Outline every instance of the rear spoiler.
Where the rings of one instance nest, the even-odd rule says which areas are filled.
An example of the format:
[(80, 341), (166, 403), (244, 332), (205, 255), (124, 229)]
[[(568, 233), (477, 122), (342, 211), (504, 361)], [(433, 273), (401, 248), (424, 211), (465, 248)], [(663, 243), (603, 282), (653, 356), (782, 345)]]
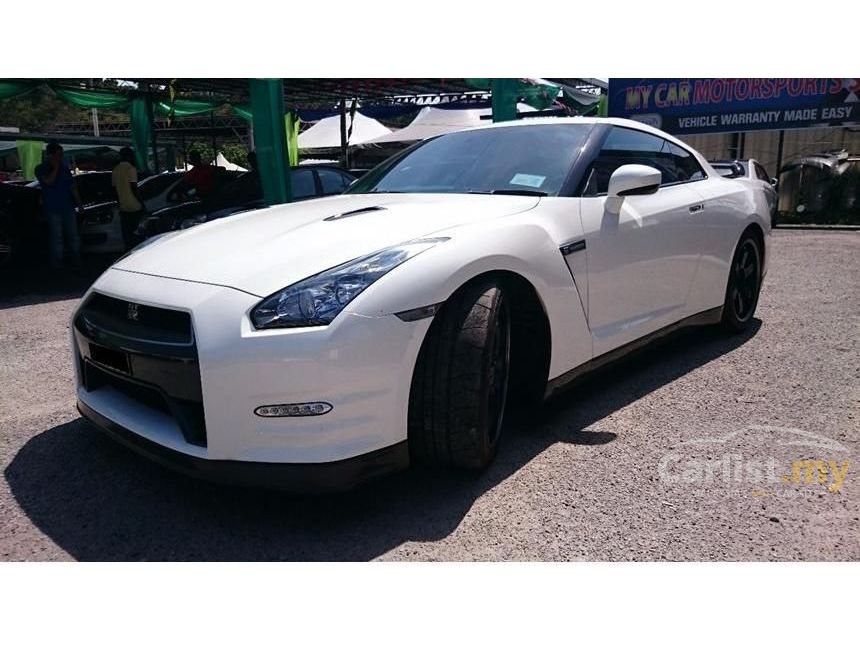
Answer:
[(727, 178), (735, 178), (745, 176), (746, 173), (740, 163), (736, 162), (729, 164), (722, 162), (719, 168), (715, 168), (720, 176)]

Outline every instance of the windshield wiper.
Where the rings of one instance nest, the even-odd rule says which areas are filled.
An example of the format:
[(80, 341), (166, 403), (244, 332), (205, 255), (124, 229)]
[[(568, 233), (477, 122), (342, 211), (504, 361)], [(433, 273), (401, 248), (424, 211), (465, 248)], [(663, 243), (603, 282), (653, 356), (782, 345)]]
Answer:
[(548, 195), (546, 192), (526, 189), (495, 189), (490, 194), (509, 195), (533, 196), (540, 197), (544, 197)]

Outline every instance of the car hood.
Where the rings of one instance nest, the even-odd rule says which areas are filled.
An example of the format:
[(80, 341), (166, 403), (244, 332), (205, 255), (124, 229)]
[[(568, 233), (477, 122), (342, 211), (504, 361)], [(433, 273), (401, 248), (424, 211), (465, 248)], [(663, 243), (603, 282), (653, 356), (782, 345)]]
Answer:
[(282, 205), (232, 216), (162, 237), (118, 262), (113, 268), (163, 277), (228, 286), (262, 297), (319, 272), (386, 247), (472, 222), (523, 212), (536, 206), (540, 198), (526, 196), (439, 194), (359, 194), (337, 196), (293, 204)]

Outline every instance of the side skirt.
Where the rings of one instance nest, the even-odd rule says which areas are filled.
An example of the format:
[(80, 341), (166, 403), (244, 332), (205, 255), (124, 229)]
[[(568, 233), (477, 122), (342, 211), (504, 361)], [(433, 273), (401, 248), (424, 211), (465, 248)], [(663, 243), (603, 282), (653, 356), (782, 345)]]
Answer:
[(550, 380), (547, 384), (544, 396), (545, 400), (567, 387), (580, 378), (602, 367), (618, 360), (642, 348), (683, 328), (712, 325), (720, 322), (722, 315), (722, 307), (720, 306), (690, 316), (601, 355), (561, 375)]

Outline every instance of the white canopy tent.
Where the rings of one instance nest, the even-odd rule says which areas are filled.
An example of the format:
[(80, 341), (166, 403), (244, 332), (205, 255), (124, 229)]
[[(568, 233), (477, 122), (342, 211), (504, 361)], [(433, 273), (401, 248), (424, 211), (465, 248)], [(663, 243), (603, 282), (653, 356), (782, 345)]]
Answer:
[[(340, 115), (323, 118), (307, 130), (298, 135), (298, 146), (300, 150), (330, 148), (338, 148), (341, 144), (341, 136)], [(377, 121), (356, 112), (352, 124), (352, 131), (349, 141), (350, 145), (360, 144), (390, 133), (390, 130)], [(350, 122), (347, 116), (347, 128)]]
[[(219, 152), (216, 156), (215, 161), (211, 165), (222, 167), (229, 171), (247, 172), (247, 169), (231, 162), (225, 158), (223, 154)], [(176, 167), (174, 171), (187, 171), (192, 169), (193, 165), (186, 162), (184, 167), (180, 166)]]
[(221, 152), (218, 152), (215, 161), (214, 165), (222, 167), (229, 171), (240, 171), (244, 172), (248, 170), (240, 166), (227, 160)]
[[(421, 109), (413, 121), (404, 128), (376, 138), (366, 142), (367, 145), (407, 142), (423, 140), (434, 136), (467, 129), (491, 123), (492, 108), (466, 109), (445, 109), (427, 106)], [(536, 111), (531, 106), (521, 103), (518, 106), (518, 112), (525, 112)]]

